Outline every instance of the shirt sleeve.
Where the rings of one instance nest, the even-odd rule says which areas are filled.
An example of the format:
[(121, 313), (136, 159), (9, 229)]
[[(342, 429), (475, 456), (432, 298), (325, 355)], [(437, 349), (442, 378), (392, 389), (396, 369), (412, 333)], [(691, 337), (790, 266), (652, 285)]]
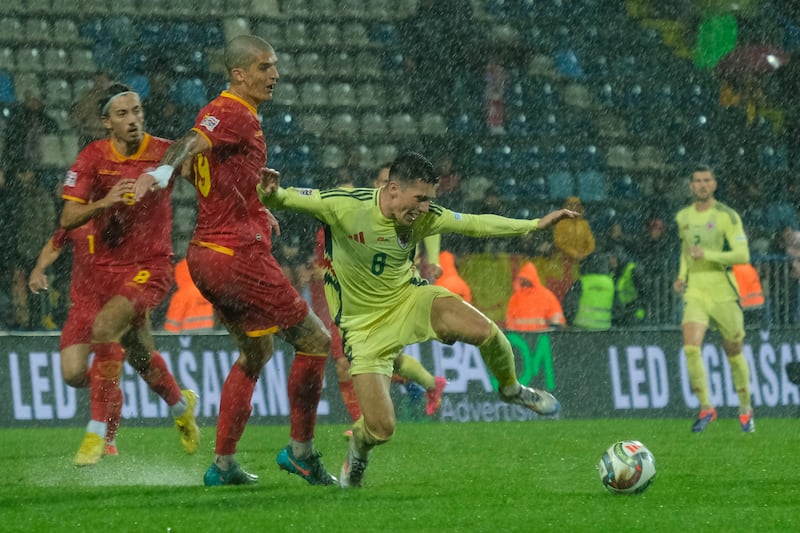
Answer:
[(197, 118), (195, 125), (192, 129), (206, 138), (213, 148), (217, 148), (229, 145), (235, 145), (241, 143), (242, 135), (240, 125), (242, 121), (233, 113), (220, 107), (212, 107), (205, 113)]
[(259, 184), (256, 188), (259, 199), (263, 205), (270, 209), (286, 209), (310, 215), (327, 224), (331, 224), (335, 219), (334, 212), (335, 202), (323, 200), (321, 196), (321, 191), (317, 189), (291, 188), (285, 189), (280, 187), (273, 195), (266, 195)]
[(467, 214), (457, 213), (436, 205), (433, 217), (434, 222), (430, 226), (428, 234), (441, 233), (455, 233), (473, 237), (501, 237), (522, 236), (538, 229), (539, 218), (531, 220), (510, 218), (489, 214)]
[(94, 156), (95, 151), (92, 144), (80, 152), (76, 160), (66, 174), (62, 196), (63, 200), (73, 201), (84, 204), (88, 203), (92, 200), (91, 196), (93, 184), (96, 174), (96, 163), (97, 157)]
[(731, 266), (735, 264), (749, 263), (750, 257), (747, 238), (739, 215), (735, 212), (731, 212), (724, 229), (724, 234), (730, 249), (725, 251), (708, 250), (704, 250), (704, 258), (709, 261), (715, 262), (727, 266)]

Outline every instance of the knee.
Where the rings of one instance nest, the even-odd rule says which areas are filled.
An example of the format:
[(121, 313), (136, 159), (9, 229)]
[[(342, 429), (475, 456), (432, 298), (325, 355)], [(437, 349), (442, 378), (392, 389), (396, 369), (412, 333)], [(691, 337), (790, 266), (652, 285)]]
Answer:
[(394, 416), (390, 416), (379, 420), (369, 421), (365, 420), (365, 427), (377, 444), (383, 444), (391, 440), (394, 434), (396, 426), (396, 420)]
[(245, 351), (241, 351), (236, 363), (243, 369), (246, 375), (256, 380), (264, 367), (271, 357), (271, 351), (264, 349), (258, 348)]
[(83, 388), (88, 386), (88, 375), (87, 377), (88, 367), (86, 363), (82, 364), (78, 363), (68, 364), (64, 364), (62, 361), (62, 377), (67, 385), (76, 388)]

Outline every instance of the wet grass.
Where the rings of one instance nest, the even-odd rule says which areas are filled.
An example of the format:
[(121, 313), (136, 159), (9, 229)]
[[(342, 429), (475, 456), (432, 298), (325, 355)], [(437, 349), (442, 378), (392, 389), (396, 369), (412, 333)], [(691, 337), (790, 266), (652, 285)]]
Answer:
[[(0, 531), (162, 531), (182, 532), (295, 531), (732, 531), (737, 530), (786, 531), (800, 529), (797, 495), (800, 491), (800, 423), (795, 419), (759, 419), (756, 434), (741, 434), (736, 420), (718, 420), (703, 434), (690, 434), (688, 420), (608, 420), (481, 424), (401, 423), (393, 442), (375, 451), (363, 489), (347, 491), (334, 487), (313, 487), (278, 470), (273, 458), (288, 438), (288, 428), (251, 425), (240, 444), (239, 462), (262, 477), (257, 487), (202, 487), (202, 475), (213, 456), (213, 428), (207, 428), (201, 450), (195, 457), (182, 454), (172, 429), (122, 428), (118, 441), (121, 456), (105, 458), (95, 467), (77, 468), (70, 463), (82, 437), (82, 429), (1, 430), (0, 466), (6, 475), (0, 490)], [(658, 474), (655, 483), (642, 496), (615, 496), (602, 489), (595, 467), (601, 453), (614, 441), (628, 438), (642, 440), (656, 456)], [(337, 473), (346, 449), (341, 426), (319, 426), (316, 439), (328, 468)]]

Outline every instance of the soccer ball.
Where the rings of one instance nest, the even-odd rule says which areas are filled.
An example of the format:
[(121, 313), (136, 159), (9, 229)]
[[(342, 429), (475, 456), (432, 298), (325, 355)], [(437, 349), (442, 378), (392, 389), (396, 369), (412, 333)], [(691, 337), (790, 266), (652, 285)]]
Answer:
[(613, 493), (620, 494), (641, 494), (651, 485), (656, 473), (655, 458), (645, 445), (638, 441), (627, 440), (617, 442), (610, 446), (601, 457), (598, 467), (601, 480), (606, 489)]

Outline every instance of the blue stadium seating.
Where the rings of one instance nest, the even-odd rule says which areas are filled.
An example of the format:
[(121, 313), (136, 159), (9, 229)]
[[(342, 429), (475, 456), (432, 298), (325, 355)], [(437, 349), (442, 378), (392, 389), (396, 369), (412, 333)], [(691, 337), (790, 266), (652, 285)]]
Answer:
[(179, 78), (173, 83), (168, 92), (169, 99), (177, 105), (198, 109), (202, 108), (208, 101), (208, 91), (203, 81), (199, 78)]
[(0, 103), (4, 104), (13, 103), (16, 99), (13, 80), (9, 74), (4, 71), (0, 71)]
[(578, 197), (583, 201), (591, 202), (592, 201), (603, 201), (608, 198), (608, 194), (605, 175), (602, 171), (595, 169), (580, 170), (576, 175), (577, 191)]
[(135, 73), (124, 77), (122, 81), (138, 93), (143, 101), (147, 99), (150, 95), (151, 88), (150, 83), (148, 75)]
[(547, 174), (547, 182), (549, 194), (549, 198), (552, 200), (562, 200), (575, 194), (575, 177), (569, 170), (555, 170)]

